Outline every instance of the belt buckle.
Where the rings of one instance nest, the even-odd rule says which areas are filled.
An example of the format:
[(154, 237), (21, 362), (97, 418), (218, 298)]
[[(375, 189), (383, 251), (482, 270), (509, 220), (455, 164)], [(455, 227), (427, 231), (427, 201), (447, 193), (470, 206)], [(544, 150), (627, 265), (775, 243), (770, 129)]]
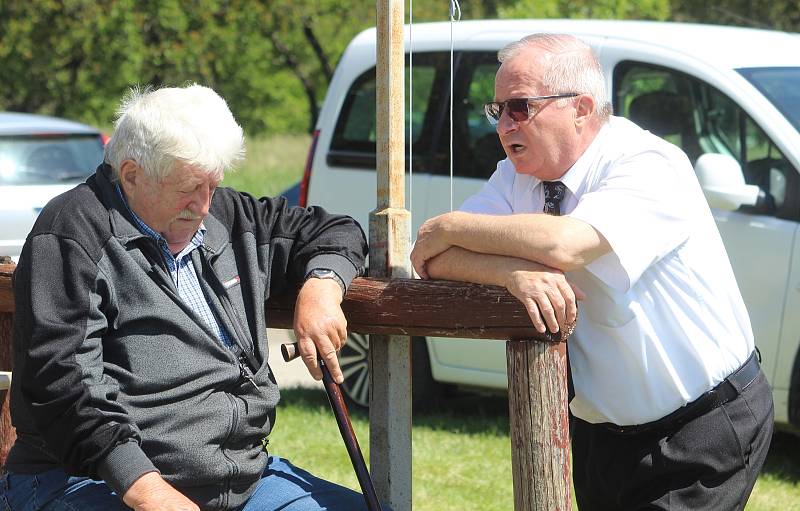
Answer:
[(621, 426), (610, 422), (605, 424), (606, 429), (610, 430), (613, 433), (620, 434), (624, 434), (628, 432), (628, 430), (625, 426)]

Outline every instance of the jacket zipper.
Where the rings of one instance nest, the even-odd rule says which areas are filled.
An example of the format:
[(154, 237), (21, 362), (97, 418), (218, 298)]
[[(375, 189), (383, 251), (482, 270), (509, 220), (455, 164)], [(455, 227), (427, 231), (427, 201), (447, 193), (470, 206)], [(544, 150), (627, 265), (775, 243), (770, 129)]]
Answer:
[(156, 241), (146, 236), (142, 235), (142, 242), (146, 248), (142, 251), (151, 263), (151, 268), (174, 297), (180, 298), (177, 287), (170, 274), (167, 263), (163, 254), (158, 246)]
[(240, 356), (238, 360), (239, 367), (240, 373), (240, 381), (243, 380), (247, 382), (252, 385), (255, 390), (264, 397), (268, 397), (266, 393), (262, 388), (258, 386), (254, 379), (254, 375), (249, 368), (246, 360), (244, 356)]
[(207, 248), (204, 245), (201, 254), (202, 264), (211, 276), (210, 283), (216, 294), (235, 331), (233, 336), (235, 341), (238, 345), (247, 361), (252, 371), (257, 371), (259, 367), (258, 362), (255, 357), (255, 347), (251, 341), (246, 329), (242, 326), (240, 317), (234, 311), (227, 291), (212, 266), (206, 255)]
[(238, 423), (238, 408), (234, 399), (227, 391), (224, 395), (228, 398), (232, 408), (232, 417), (231, 426), (227, 434), (220, 447), (223, 455), (228, 462), (229, 468), (229, 476), (225, 482), (225, 492), (222, 501), (223, 506), (226, 507), (230, 496), (232, 482), (234, 477), (238, 476), (238, 464), (226, 453), (227, 445)]

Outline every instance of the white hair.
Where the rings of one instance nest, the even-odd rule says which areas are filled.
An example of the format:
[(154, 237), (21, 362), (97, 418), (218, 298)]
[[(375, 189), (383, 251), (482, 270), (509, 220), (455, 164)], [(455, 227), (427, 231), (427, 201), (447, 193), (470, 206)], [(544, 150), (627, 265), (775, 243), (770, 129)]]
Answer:
[[(536, 47), (552, 55), (548, 60), (549, 67), (541, 72), (541, 80), (548, 94), (575, 92), (591, 95), (597, 105), (595, 114), (601, 122), (605, 122), (611, 114), (612, 108), (606, 97), (605, 79), (599, 62), (589, 46), (575, 36), (564, 34), (546, 34), (542, 33), (529, 35), (502, 48), (498, 53), (498, 59), (501, 63), (518, 56), (527, 48)], [(566, 100), (561, 100), (562, 104), (566, 104)]]
[(221, 180), (225, 172), (244, 158), (244, 143), (243, 130), (235, 120), (224, 99), (210, 88), (195, 84), (184, 87), (155, 89), (134, 87), (124, 97), (118, 109), (114, 132), (105, 149), (105, 162), (112, 167), (115, 179), (119, 179), (119, 170), (123, 161), (132, 160), (142, 167), (148, 176), (160, 181), (170, 174), (177, 162), (200, 169)]

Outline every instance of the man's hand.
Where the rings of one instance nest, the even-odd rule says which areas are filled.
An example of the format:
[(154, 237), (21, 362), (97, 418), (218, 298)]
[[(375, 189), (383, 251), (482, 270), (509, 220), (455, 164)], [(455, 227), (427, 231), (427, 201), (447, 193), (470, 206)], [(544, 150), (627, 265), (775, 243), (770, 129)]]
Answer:
[(411, 253), (410, 258), (413, 266), (418, 275), (424, 279), (430, 278), (426, 265), (427, 261), (446, 251), (452, 246), (447, 240), (446, 234), (448, 222), (452, 221), (459, 212), (451, 212), (431, 218), (423, 223), (418, 230), (416, 241)]
[(294, 330), (301, 356), (311, 375), (318, 381), (323, 377), (317, 359), (319, 353), (335, 382), (342, 383), (344, 379), (339, 366), (336, 353), (345, 344), (347, 337), (347, 323), (341, 307), (343, 296), (339, 283), (331, 279), (309, 278), (304, 284), (297, 297), (294, 319)]
[(534, 271), (520, 270), (510, 271), (505, 286), (509, 292), (519, 299), (526, 308), (534, 327), (538, 332), (543, 333), (548, 329), (554, 333), (573, 324), (576, 320), (577, 314), (576, 300), (581, 300), (585, 298), (585, 293), (576, 286), (568, 282), (563, 273), (557, 270), (544, 268)]
[(169, 484), (156, 472), (148, 472), (135, 481), (123, 495), (123, 502), (135, 511), (199, 511), (199, 507)]

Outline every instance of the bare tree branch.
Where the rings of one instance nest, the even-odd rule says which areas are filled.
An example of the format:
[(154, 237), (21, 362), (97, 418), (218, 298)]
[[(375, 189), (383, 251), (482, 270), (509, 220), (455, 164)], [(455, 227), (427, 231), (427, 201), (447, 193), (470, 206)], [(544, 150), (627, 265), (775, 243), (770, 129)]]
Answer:
[(286, 65), (295, 75), (300, 81), (304, 89), (309, 105), (310, 119), (309, 132), (313, 131), (319, 114), (319, 109), (316, 98), (316, 89), (312, 80), (307, 74), (303, 72), (295, 56), (278, 37), (274, 31), (266, 31), (268, 37), (276, 51), (283, 60)]
[(316, 56), (319, 61), (327, 84), (330, 83), (333, 74), (329, 60), (313, 30), (310, 17), (304, 15), (302, 22), (304, 36), (311, 46)]
[(750, 17), (739, 14), (727, 8), (718, 6), (712, 6), (711, 9), (732, 20), (749, 27), (765, 29), (771, 29), (775, 28), (768, 24), (754, 19)]

